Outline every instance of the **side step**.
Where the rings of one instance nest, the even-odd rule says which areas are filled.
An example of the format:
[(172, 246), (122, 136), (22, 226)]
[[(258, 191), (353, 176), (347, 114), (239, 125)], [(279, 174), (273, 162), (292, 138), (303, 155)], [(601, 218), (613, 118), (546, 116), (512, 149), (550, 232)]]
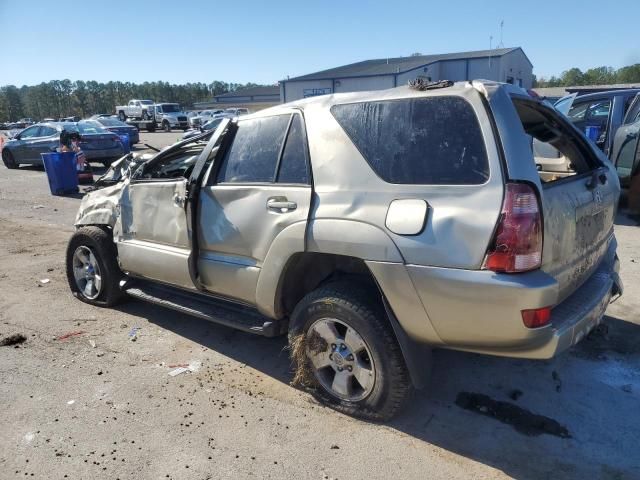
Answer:
[(122, 290), (132, 297), (172, 309), (179, 312), (204, 319), (225, 326), (268, 337), (278, 336), (285, 332), (285, 326), (282, 321), (274, 320), (263, 315), (254, 309), (208, 296), (203, 294), (193, 293), (153, 282), (141, 280), (127, 281)]

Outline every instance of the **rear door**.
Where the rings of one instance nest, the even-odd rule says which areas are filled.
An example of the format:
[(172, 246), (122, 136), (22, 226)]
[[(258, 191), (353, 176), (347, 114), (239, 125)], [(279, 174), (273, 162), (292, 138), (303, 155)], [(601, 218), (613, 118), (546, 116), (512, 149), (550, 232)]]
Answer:
[[(278, 235), (288, 227), (301, 222), (306, 224), (311, 204), (311, 177), (303, 115), (299, 111), (291, 110), (275, 115), (238, 121), (236, 133), (230, 146), (223, 153), (221, 164), (210, 173), (207, 185), (200, 194), (198, 239), (199, 249), (198, 270), (201, 284), (211, 292), (236, 299), (254, 305), (258, 278), (267, 253)], [(295, 252), (304, 251), (304, 234), (282, 246), (279, 256), (286, 257)]]
[[(541, 196), (544, 225), (544, 236), (542, 269), (557, 279), (560, 287), (560, 301), (569, 295), (589, 277), (607, 253), (609, 244), (612, 238), (614, 217), (619, 194), (619, 186), (615, 171), (607, 160), (578, 132), (556, 111), (534, 101), (514, 98), (514, 103), (526, 133), (558, 150), (559, 154), (566, 158), (567, 171), (563, 175), (547, 176), (540, 174)], [(511, 157), (508, 161), (521, 161)]]
[(575, 99), (567, 115), (576, 127), (587, 135), (599, 148), (607, 153), (606, 149), (608, 129), (610, 122), (610, 118), (613, 108), (613, 97), (604, 97), (600, 98), (585, 100)]
[(637, 171), (640, 160), (640, 94), (638, 94), (631, 104), (627, 112), (622, 125), (616, 133), (613, 143), (611, 159), (615, 166), (621, 183), (625, 187), (629, 185), (631, 177)]

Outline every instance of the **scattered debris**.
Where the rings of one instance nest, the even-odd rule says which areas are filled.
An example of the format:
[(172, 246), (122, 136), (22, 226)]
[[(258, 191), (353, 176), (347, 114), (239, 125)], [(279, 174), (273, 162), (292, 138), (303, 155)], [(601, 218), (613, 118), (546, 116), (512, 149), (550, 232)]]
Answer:
[(169, 365), (169, 369), (170, 368), (178, 367), (168, 373), (172, 377), (179, 375), (186, 372), (196, 372), (200, 369), (201, 365), (201, 361), (193, 361), (188, 364)]
[(175, 364), (167, 365), (168, 368), (185, 368), (189, 367), (189, 364), (187, 363), (183, 363), (185, 364)]
[(503, 423), (513, 426), (517, 432), (530, 436), (537, 436), (545, 433), (562, 438), (572, 438), (566, 427), (551, 418), (533, 413), (516, 405), (507, 402), (497, 401), (484, 394), (465, 392), (460, 392), (457, 397), (455, 403), (460, 407), (464, 409), (477, 412), (486, 416), (494, 418)]
[(45, 285), (49, 283), (50, 283), (50, 279), (48, 278), (44, 278), (39, 280), (40, 284)]
[(45, 207), (44, 205), (38, 204), (39, 205), (35, 205), (31, 208), (34, 209), (44, 209)]
[(308, 338), (303, 334), (297, 335), (290, 340), (290, 358), (294, 373), (291, 383), (292, 386), (304, 388), (311, 388), (315, 385), (315, 381), (307, 354), (307, 350), (313, 353), (327, 350), (329, 346), (326, 341), (313, 329)]
[(74, 331), (62, 335), (56, 338), (56, 340), (64, 340), (69, 338), (75, 336), (81, 335), (85, 333), (84, 331)]
[(509, 396), (512, 400), (517, 401), (523, 394), (523, 392), (522, 391), (518, 389), (515, 389), (510, 392)]
[(96, 343), (95, 341), (90, 339), (89, 342), (89, 343), (92, 348), (96, 348)]
[(48, 269), (47, 267), (47, 272), (53, 272), (54, 270), (54, 268), (53, 267), (49, 267)]
[(27, 339), (23, 334), (14, 334), (0, 340), (0, 346), (11, 346), (20, 344), (24, 343)]
[(340, 449), (340, 447), (338, 445), (334, 444), (332, 444), (330, 448), (331, 449)]
[(67, 405), (73, 405), (75, 402), (75, 400), (71, 400), (67, 402)]
[(141, 330), (141, 327), (133, 327), (128, 334), (129, 340), (135, 342), (137, 339), (137, 335), (139, 330)]
[(632, 393), (632, 385), (630, 384), (626, 384), (621, 387), (621, 388), (624, 392), (631, 393)]

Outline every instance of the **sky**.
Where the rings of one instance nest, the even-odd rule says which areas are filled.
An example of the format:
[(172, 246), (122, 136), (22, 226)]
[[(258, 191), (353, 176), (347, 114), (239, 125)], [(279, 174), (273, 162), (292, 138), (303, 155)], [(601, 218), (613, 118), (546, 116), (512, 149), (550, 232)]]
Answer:
[(110, 0), (106, 1), (36, 0), (0, 0), (0, 85), (31, 85), (55, 79), (144, 82), (160, 80), (175, 83), (224, 81), (238, 83), (275, 84), (279, 80), (368, 59), (407, 56), (414, 52), (429, 54), (488, 49), (493, 35), (493, 48), (500, 43), (500, 22), (504, 22), (502, 44), (506, 47), (521, 46), (534, 66), (537, 77), (555, 75), (575, 66), (583, 70), (604, 65), (616, 68), (640, 62), (640, 38), (637, 33), (640, 17), (640, 0), (617, 0), (611, 12), (605, 15), (604, 8), (615, 3), (590, 0), (528, 2), (515, 0), (469, 1), (390, 0), (363, 2), (351, 0), (277, 1), (228, 0), (220, 1)]

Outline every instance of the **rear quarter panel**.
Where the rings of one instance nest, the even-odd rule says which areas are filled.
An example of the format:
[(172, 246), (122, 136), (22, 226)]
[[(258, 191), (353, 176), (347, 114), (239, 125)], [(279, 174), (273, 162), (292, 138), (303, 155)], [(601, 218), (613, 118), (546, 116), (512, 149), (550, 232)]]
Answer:
[[(315, 206), (312, 216), (314, 222), (329, 219), (347, 220), (371, 225), (384, 232), (398, 248), (405, 263), (412, 264), (474, 269), (480, 268), (500, 212), (503, 195), (503, 184), (500, 160), (490, 121), (480, 93), (470, 87), (446, 89), (426, 93), (408, 89), (396, 89), (378, 92), (370, 97), (369, 101), (445, 95), (458, 95), (467, 100), (476, 112), (484, 138), (490, 167), (490, 177), (485, 185), (411, 185), (387, 183), (376, 175), (330, 112), (330, 107), (333, 103), (351, 103), (348, 96), (341, 96), (338, 102), (328, 95), (324, 103), (314, 103), (305, 109), (316, 197)], [(416, 235), (398, 235), (389, 230), (384, 223), (391, 201), (404, 198), (424, 199), (429, 206), (424, 230)], [(309, 245), (321, 245), (323, 238), (315, 238), (321, 231), (309, 228)], [(372, 260), (398, 261), (390, 250), (388, 258), (366, 258)], [(337, 231), (333, 234), (340, 238), (341, 232)]]

